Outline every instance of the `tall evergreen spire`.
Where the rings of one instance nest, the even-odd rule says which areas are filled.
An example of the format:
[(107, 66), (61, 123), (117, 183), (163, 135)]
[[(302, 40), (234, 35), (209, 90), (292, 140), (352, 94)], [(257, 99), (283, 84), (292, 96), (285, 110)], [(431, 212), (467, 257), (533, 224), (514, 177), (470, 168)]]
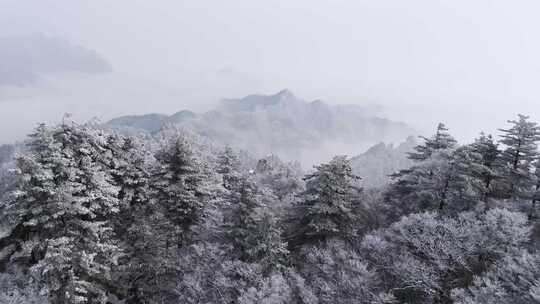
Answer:
[(360, 189), (355, 185), (359, 177), (353, 174), (349, 160), (344, 156), (336, 156), (329, 163), (315, 166), (316, 171), (306, 176), (306, 191), (300, 195), (300, 200), (294, 208), (292, 229), (290, 233), (290, 243), (293, 247), (308, 243), (315, 243), (335, 237), (347, 239), (355, 234), (351, 229), (354, 222), (354, 214), (352, 210), (353, 205), (357, 202)]
[(524, 115), (518, 114), (518, 120), (509, 120), (511, 127), (507, 129), (499, 129), (502, 133), (500, 143), (505, 146), (501, 156), (501, 160), (504, 165), (503, 172), (504, 184), (508, 198), (526, 198), (530, 197), (531, 188), (533, 185), (533, 178), (531, 172), (532, 164), (538, 157), (538, 148), (537, 143), (540, 139), (540, 127), (534, 122), (529, 121), (529, 117)]
[(429, 138), (421, 136), (419, 137), (424, 140), (424, 144), (419, 145), (414, 148), (416, 152), (412, 152), (408, 154), (411, 160), (419, 161), (423, 161), (430, 158), (434, 151), (442, 150), (452, 148), (456, 146), (457, 141), (448, 133), (448, 129), (443, 123), (439, 123), (437, 127), (436, 134)]

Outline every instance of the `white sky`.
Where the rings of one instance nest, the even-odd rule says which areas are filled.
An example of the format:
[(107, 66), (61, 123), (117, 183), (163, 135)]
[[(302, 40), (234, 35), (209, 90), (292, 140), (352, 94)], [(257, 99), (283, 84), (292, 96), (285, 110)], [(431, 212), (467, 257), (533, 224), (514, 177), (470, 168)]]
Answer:
[(0, 143), (15, 140), (25, 134), (39, 121), (59, 120), (63, 112), (71, 112), (80, 120), (96, 116), (105, 120), (118, 115), (153, 112), (172, 113), (182, 109), (207, 110), (222, 97), (239, 97), (254, 93), (274, 93), (286, 87), (306, 100), (321, 99), (333, 103), (379, 104), (385, 107), (388, 117), (407, 122), (423, 130), (434, 127), (436, 122), (444, 121), (461, 140), (468, 140), (482, 129), (492, 131), (520, 111), (540, 120), (540, 34), (540, 1), (476, 0), (370, 0), (264, 0), (192, 0), (145, 0), (0, 0), (0, 37), (40, 33), (63, 38), (97, 52), (113, 66), (114, 72), (107, 75), (48, 75), (35, 85), (24, 87), (0, 86)]

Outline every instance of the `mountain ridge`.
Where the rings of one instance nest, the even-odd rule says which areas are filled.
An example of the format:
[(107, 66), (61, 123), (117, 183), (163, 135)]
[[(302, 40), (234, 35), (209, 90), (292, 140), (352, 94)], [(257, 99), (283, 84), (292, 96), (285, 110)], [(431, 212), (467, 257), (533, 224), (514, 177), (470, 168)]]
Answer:
[(202, 113), (196, 113), (186, 110), (171, 115), (153, 114), (124, 116), (113, 119), (106, 123), (110, 128), (132, 133), (141, 132), (155, 134), (168, 127), (176, 127), (209, 138), (219, 144), (228, 145), (249, 151), (257, 155), (264, 155), (274, 153), (286, 159), (307, 159), (307, 163), (315, 163), (327, 158), (334, 154), (344, 152), (357, 155), (378, 142), (395, 143), (403, 142), (408, 136), (417, 133), (414, 129), (402, 122), (393, 121), (373, 114), (368, 110), (358, 105), (331, 105), (319, 100), (309, 102), (297, 97), (289, 90), (285, 89), (275, 94), (269, 95), (255, 94), (236, 99), (223, 99), (216, 109)]

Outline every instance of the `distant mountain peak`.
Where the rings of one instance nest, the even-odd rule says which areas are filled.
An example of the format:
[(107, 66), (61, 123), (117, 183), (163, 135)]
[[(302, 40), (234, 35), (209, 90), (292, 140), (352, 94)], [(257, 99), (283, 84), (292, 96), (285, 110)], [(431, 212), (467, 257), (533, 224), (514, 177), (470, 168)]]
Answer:
[(273, 95), (283, 100), (294, 99), (296, 99), (295, 94), (294, 96), (293, 92), (288, 89), (283, 89), (275, 95)]
[(277, 105), (287, 105), (293, 103), (297, 103), (301, 101), (288, 89), (284, 89), (275, 94), (271, 95), (258, 95), (260, 94), (251, 95), (238, 99), (224, 99), (222, 102), (221, 109), (231, 111), (253, 111), (259, 109), (276, 106)]
[[(146, 131), (152, 134), (158, 133), (165, 127), (173, 125), (206, 138), (219, 145), (227, 145), (261, 156), (271, 153), (289, 160), (301, 158), (305, 165), (311, 165), (327, 159), (336, 153), (355, 154), (378, 142), (400, 142), (409, 135), (417, 132), (405, 124), (374, 116), (361, 106), (328, 104), (320, 100), (309, 102), (295, 95), (288, 89), (266, 95), (256, 94), (234, 99), (224, 99), (218, 108), (204, 113), (197, 114), (187, 111), (181, 111), (171, 116), (155, 115), (131, 116), (114, 119), (109, 122), (109, 126), (128, 132)], [(392, 145), (379, 144), (364, 156), (383, 155), (401, 152), (401, 145), (398, 152)]]

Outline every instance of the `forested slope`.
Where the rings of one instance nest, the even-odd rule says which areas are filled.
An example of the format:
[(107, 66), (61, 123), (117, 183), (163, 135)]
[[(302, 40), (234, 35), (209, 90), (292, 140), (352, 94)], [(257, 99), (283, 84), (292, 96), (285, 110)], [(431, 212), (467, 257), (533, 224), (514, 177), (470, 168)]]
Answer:
[(424, 138), (408, 155), (409, 167), (393, 174), (390, 184), (380, 188), (362, 189), (362, 172), (353, 169), (351, 158), (338, 156), (305, 172), (295, 163), (284, 162), (274, 155), (258, 159), (234, 147), (222, 147), (173, 130), (154, 137), (131, 137), (103, 130), (99, 126), (66, 122), (54, 126), (39, 125), (27, 140), (26, 149), (7, 165), (14, 169), (3, 172), (13, 184), (2, 192), (0, 213), (6, 228), (0, 235), (0, 303), (331, 303), (538, 303), (540, 299), (540, 257), (537, 251), (538, 202), (540, 195), (539, 127), (525, 116), (520, 116), (502, 129), (497, 137), (482, 134), (471, 144), (459, 145), (442, 123), (432, 137)]

